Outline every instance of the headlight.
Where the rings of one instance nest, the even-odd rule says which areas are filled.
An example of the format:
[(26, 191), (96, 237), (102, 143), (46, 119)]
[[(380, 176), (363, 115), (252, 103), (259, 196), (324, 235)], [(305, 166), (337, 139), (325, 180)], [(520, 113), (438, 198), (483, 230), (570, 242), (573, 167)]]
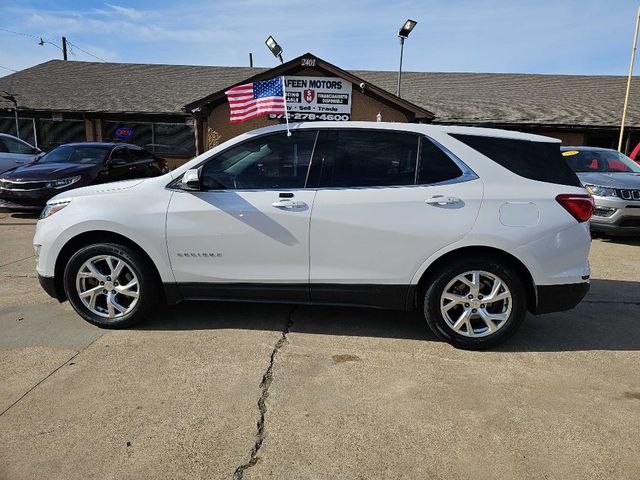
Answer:
[(608, 187), (593, 185), (585, 185), (586, 190), (592, 195), (596, 196), (605, 197), (617, 197), (616, 189)]
[(74, 177), (69, 178), (54, 180), (50, 181), (46, 183), (46, 188), (53, 188), (57, 189), (69, 186), (70, 185), (77, 182), (81, 179), (81, 176), (76, 176)]
[(53, 203), (49, 204), (48, 202), (43, 210), (39, 218), (44, 219), (49, 217), (69, 205), (70, 201), (64, 201), (60, 202)]

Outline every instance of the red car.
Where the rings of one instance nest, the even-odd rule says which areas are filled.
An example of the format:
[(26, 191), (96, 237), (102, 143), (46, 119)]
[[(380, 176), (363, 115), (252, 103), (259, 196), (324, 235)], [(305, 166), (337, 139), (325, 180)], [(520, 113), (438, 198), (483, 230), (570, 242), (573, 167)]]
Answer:
[(638, 158), (640, 153), (640, 144), (639, 142), (629, 156), (633, 161), (640, 164), (640, 158)]

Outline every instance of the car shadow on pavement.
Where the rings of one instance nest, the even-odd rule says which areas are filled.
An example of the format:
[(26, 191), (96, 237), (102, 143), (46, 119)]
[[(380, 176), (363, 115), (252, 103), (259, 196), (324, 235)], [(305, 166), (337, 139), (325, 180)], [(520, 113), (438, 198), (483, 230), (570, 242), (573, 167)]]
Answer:
[(292, 311), (293, 321), (290, 331), (296, 333), (413, 339), (426, 340), (435, 340), (421, 316), (414, 312), (389, 311), (369, 308), (249, 303), (220, 302), (184, 302), (177, 305), (168, 307), (154, 317), (139, 324), (133, 328), (145, 330), (187, 330), (238, 329), (282, 331)]
[(601, 242), (627, 245), (640, 246), (640, 239), (636, 235), (632, 236), (628, 235), (629, 236), (600, 236), (596, 239)]
[[(282, 331), (292, 309), (294, 322), (289, 330), (294, 333), (433, 341), (437, 341), (418, 312), (404, 312), (348, 307), (275, 305), (218, 302), (185, 302), (164, 309), (161, 313), (133, 328), (144, 330), (190, 330), (235, 329)], [(551, 352), (593, 350), (640, 350), (640, 283), (635, 282), (608, 280), (593, 280), (591, 291), (578, 307), (570, 311), (537, 316), (528, 315), (519, 331), (509, 340), (494, 350), (506, 352)]]

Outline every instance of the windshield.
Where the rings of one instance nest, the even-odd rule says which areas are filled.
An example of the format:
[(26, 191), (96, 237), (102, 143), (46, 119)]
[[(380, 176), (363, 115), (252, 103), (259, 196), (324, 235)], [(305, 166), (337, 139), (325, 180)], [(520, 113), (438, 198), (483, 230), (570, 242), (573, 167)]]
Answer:
[(570, 167), (576, 172), (593, 172), (616, 173), (640, 173), (640, 166), (625, 155), (614, 150), (595, 150), (586, 149), (582, 150), (567, 150), (562, 152)]
[(56, 148), (42, 157), (37, 163), (63, 163), (86, 164), (99, 164), (104, 163), (111, 148), (110, 146), (100, 145), (64, 145)]

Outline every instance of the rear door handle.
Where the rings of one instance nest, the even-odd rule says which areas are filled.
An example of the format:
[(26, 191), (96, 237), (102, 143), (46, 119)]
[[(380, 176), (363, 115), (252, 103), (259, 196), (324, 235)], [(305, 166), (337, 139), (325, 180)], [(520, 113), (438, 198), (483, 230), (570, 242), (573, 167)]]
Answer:
[(280, 200), (272, 203), (272, 206), (278, 208), (290, 209), (297, 208), (302, 208), (306, 206), (305, 202), (299, 201), (295, 201), (288, 199), (282, 199)]
[(435, 195), (430, 198), (425, 200), (425, 203), (432, 205), (440, 205), (455, 204), (460, 203), (463, 201), (457, 197), (448, 196), (446, 197), (442, 195)]

